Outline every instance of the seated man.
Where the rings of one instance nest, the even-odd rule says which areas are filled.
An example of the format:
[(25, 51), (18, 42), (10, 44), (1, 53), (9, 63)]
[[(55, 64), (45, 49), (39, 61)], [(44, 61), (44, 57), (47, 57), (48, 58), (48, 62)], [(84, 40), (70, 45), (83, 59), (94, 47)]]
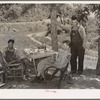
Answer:
[(16, 61), (16, 63), (19, 59), (19, 56), (18, 56), (16, 48), (14, 48), (14, 40), (12, 39), (11, 38), (8, 42), (8, 46), (4, 49), (3, 54), (3, 56), (5, 60), (6, 64), (10, 64), (11, 62)]
[(15, 40), (12, 39), (8, 40), (8, 45), (5, 49), (3, 53), (4, 60), (5, 64), (6, 67), (13, 63), (13, 64), (16, 63), (22, 63), (24, 66), (24, 75), (26, 75), (27, 77), (26, 70), (26, 59), (24, 58), (25, 59), (21, 59), (21, 57), (20, 57), (18, 52), (16, 48), (14, 48), (14, 41)]
[[(63, 68), (68, 64), (66, 63), (70, 62), (70, 59), (68, 58), (70, 58), (68, 53), (65, 52), (67, 51), (63, 51), (59, 50), (57, 55), (56, 56), (52, 56), (42, 60), (38, 63), (37, 68), (37, 75), (35, 79), (36, 80), (31, 81), (33, 82), (37, 81), (35, 82), (41, 82), (43, 80), (44, 76), (44, 70), (49, 67), (52, 66), (54, 66), (58, 68)], [(58, 72), (57, 74), (59, 74)], [(69, 83), (71, 83), (70, 81)], [(68, 73), (69, 75), (69, 72)]]

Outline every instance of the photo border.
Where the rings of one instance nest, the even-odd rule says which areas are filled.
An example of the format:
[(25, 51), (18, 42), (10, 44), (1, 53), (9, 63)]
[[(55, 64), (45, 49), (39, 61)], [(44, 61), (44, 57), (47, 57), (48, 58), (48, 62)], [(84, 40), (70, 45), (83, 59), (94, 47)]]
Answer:
[[(41, 99), (46, 99), (51, 100), (56, 99), (60, 100), (59, 99), (77, 100), (77, 99), (81, 100), (88, 99), (88, 100), (90, 99), (91, 100), (100, 99), (100, 90), (98, 89), (65, 89), (67, 90), (63, 89), (0, 89), (0, 98), (1, 100), (6, 99), (6, 100), (10, 99), (9, 100), (13, 99), (14, 100), (14, 99), (17, 100), (27, 100), (31, 99), (29, 100), (35, 99), (33, 100), (38, 99), (38, 100)], [(88, 4), (93, 3), (100, 3), (100, 1), (98, 0), (92, 1), (94, 0), (81, 0), (83, 1), (79, 0), (66, 0), (68, 1), (64, 0), (63, 1), (57, 0), (32, 0), (26, 1), (28, 0), (8, 0), (10, 1), (6, 0), (0, 0), (0, 3), (44, 3), (42, 2), (47, 3), (57, 3), (55, 2), (60, 3), (86, 3), (86, 4), (90, 3)], [(54, 91), (56, 92), (53, 92)]]

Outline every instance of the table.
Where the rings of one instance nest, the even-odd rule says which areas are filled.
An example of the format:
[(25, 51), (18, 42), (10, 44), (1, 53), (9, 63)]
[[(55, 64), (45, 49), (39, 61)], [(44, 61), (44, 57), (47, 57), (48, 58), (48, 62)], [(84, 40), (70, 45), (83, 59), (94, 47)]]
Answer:
[(36, 76), (37, 74), (37, 70), (36, 59), (46, 58), (56, 54), (58, 53), (54, 51), (51, 52), (45, 52), (41, 53), (37, 52), (39, 53), (34, 53), (30, 55), (27, 56), (27, 58), (31, 60), (33, 63), (35, 70)]

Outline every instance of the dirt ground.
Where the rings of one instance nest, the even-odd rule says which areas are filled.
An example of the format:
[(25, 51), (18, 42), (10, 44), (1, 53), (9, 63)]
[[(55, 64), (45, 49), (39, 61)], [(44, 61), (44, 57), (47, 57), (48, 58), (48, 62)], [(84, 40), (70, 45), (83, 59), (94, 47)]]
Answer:
[[(97, 60), (97, 58), (90, 58), (89, 59), (86, 55), (84, 63), (85, 65), (83, 74), (81, 76), (77, 76), (77, 75), (73, 77), (72, 76), (73, 84), (67, 84), (67, 80), (63, 81), (62, 84), (61, 88), (64, 89), (99, 89), (100, 87), (100, 76), (96, 76), (95, 71)], [(0, 36), (0, 44), (1, 50), (2, 52), (5, 47), (6, 47), (8, 39), (10, 38), (14, 38), (15, 40), (15, 47), (20, 48), (18, 49), (22, 50), (26, 48), (30, 48), (34, 49), (38, 47), (37, 46), (41, 45), (37, 43), (31, 39), (26, 35), (30, 34), (34, 34), (32, 36), (35, 40), (36, 38), (36, 34), (33, 33), (35, 33), (42, 32), (46, 30), (47, 29), (38, 30), (37, 28), (34, 32), (34, 29), (29, 29), (29, 25), (28, 28), (29, 30), (26, 29), (26, 31), (24, 30), (23, 32), (22, 29), (23, 27), (26, 28), (26, 26), (21, 26), (21, 28), (18, 28), (19, 25), (16, 26), (10, 25), (10, 27), (13, 26), (13, 28), (10, 28), (9, 32), (7, 32), (4, 34), (1, 33)], [(57, 84), (58, 80), (56, 79), (52, 81), (47, 83), (48, 84), (40, 83), (31, 83), (31, 80), (27, 80), (27, 81), (20, 79), (16, 79), (12, 80), (10, 79), (6, 82), (5, 86), (1, 87), (3, 89), (57, 89)], [(97, 57), (97, 51), (96, 53), (91, 51), (90, 52), (90, 56), (93, 52), (94, 56), (95, 57)], [(38, 37), (41, 38), (39, 34), (38, 33)], [(37, 40), (40, 42), (42, 41)], [(18, 30), (19, 29), (21, 30)]]
[[(100, 89), (100, 76), (96, 76), (95, 73), (95, 71), (93, 70), (85, 70), (83, 74), (81, 76), (75, 75), (77, 76), (72, 77), (73, 84), (69, 84), (68, 85), (67, 80), (63, 81), (62, 80), (61, 89)], [(10, 79), (6, 82), (5, 86), (1, 87), (1, 89), (55, 89), (59, 88), (57, 86), (58, 80), (56, 79), (53, 80), (45, 84), (46, 83), (33, 83), (30, 81), (34, 78), (31, 79), (26, 81), (22, 79)]]

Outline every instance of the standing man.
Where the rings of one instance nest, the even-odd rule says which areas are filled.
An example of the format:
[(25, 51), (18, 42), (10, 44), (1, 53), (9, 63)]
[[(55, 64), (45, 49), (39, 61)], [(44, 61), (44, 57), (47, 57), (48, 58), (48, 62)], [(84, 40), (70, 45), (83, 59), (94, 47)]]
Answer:
[[(67, 22), (67, 20), (65, 20), (65, 25), (56, 24), (59, 26), (64, 30), (66, 30), (69, 34), (70, 32), (70, 36), (71, 44), (70, 42), (71, 52), (71, 63), (70, 61), (71, 65), (71, 72), (72, 74), (76, 74), (76, 73), (80, 75), (81, 75), (83, 71), (83, 67), (84, 57), (86, 45), (86, 37), (85, 28), (81, 25), (76, 16), (72, 16), (71, 21), (72, 19), (72, 25), (68, 25)], [(78, 59), (78, 67), (77, 64), (77, 57)]]
[[(81, 75), (83, 71), (83, 67), (84, 57), (86, 45), (86, 36), (85, 29), (79, 22), (76, 16), (72, 16), (72, 24), (70, 36), (71, 40), (71, 45), (70, 43), (71, 51), (71, 70), (72, 74), (79, 73), (77, 74)], [(77, 65), (77, 57), (78, 59), (78, 68)]]

